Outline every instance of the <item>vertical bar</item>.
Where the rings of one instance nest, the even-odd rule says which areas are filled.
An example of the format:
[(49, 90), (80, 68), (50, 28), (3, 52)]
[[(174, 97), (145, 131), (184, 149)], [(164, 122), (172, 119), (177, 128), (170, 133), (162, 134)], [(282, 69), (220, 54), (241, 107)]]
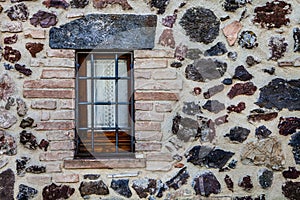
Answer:
[(94, 152), (94, 128), (95, 130), (94, 123), (94, 105), (95, 107), (94, 100), (94, 95), (95, 97), (94, 92), (95, 92), (94, 81), (95, 80), (94, 77), (95, 77), (94, 74), (94, 67), (95, 69), (94, 62), (94, 55), (95, 54), (91, 53), (91, 120), (92, 142), (92, 152)]
[(119, 116), (118, 118), (118, 78), (119, 74), (118, 69), (118, 55), (116, 52), (115, 57), (115, 103), (116, 101), (115, 108), (115, 124), (116, 130), (115, 128), (116, 132), (116, 151), (118, 154), (118, 147), (119, 139), (118, 132), (119, 134), (118, 120)]
[(75, 83), (75, 93), (76, 91), (75, 100), (75, 131), (76, 137), (74, 138), (78, 139), (76, 141), (76, 150), (75, 154), (77, 155), (79, 148), (79, 140), (78, 136), (79, 120), (78, 122), (79, 116), (79, 84), (79, 72), (78, 53), (76, 53), (75, 66), (75, 73), (76, 78)]
[(130, 100), (131, 112), (131, 121), (130, 119), (131, 125), (131, 152), (134, 152), (134, 145), (135, 125), (135, 114), (134, 109), (135, 111), (134, 104), (134, 68), (133, 63), (134, 65), (133, 58), (133, 53), (130, 53), (130, 80), (131, 88), (130, 86), (131, 91), (130, 92), (131, 96)]

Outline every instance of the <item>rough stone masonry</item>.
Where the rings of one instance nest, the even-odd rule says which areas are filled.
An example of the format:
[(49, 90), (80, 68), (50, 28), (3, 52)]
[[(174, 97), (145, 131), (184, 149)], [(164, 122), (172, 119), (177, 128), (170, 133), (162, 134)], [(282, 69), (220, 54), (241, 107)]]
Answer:
[[(0, 0), (0, 200), (42, 199), (46, 200), (63, 199), (162, 199), (265, 200), (299, 199), (300, 175), (300, 49), (299, 0), (271, 0), (267, 1), (257, 0), (177, 0)], [(132, 50), (134, 54), (135, 100), (135, 158), (101, 158), (94, 160), (75, 160), (74, 155), (76, 147), (75, 120), (75, 52), (80, 49), (97, 49), (107, 51), (114, 49)]]

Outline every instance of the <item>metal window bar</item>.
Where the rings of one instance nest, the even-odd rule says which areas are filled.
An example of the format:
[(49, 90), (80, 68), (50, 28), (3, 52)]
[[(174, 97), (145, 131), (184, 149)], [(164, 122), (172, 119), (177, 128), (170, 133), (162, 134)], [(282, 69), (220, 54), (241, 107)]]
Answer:
[[(134, 98), (133, 94), (134, 88), (134, 84), (133, 80), (134, 76), (133, 67), (133, 55), (134, 54), (130, 53), (130, 73), (129, 77), (119, 77), (118, 66), (118, 58), (119, 54), (124, 54), (121, 52), (115, 52), (115, 77), (101, 77), (95, 76), (95, 65), (94, 54), (98, 53), (81, 52), (76, 54), (76, 60), (78, 60), (78, 54), (81, 53), (89, 53), (91, 61), (91, 77), (88, 76), (84, 77), (80, 77), (78, 72), (80, 66), (76, 63), (76, 88), (79, 88), (79, 80), (91, 80), (91, 102), (87, 101), (88, 102), (79, 102), (79, 92), (76, 93), (76, 110), (75, 112), (77, 117), (79, 116), (79, 112), (78, 105), (91, 105), (91, 128), (84, 127), (79, 127), (79, 123), (76, 119), (76, 129), (81, 130), (88, 130), (92, 132), (91, 145), (92, 143), (92, 153), (96, 152), (95, 151), (94, 140), (95, 135), (95, 131), (100, 130), (115, 130), (116, 135), (116, 150), (115, 154), (119, 152), (118, 148), (119, 144), (119, 130), (129, 130), (131, 134), (130, 138), (131, 146), (131, 153), (135, 152), (134, 151), (134, 144), (135, 140), (134, 133)], [(116, 105), (115, 112), (115, 127), (105, 127), (95, 128), (94, 123), (95, 105)], [(95, 102), (95, 96), (94, 94), (95, 88), (94, 81), (96, 80), (115, 80), (115, 102)], [(118, 80), (124, 79), (129, 81), (130, 85), (131, 97), (129, 102), (118, 102)], [(119, 115), (118, 110), (118, 105), (129, 105), (130, 109), (131, 119), (128, 115), (128, 119), (130, 122), (131, 127), (119, 127), (118, 122)], [(108, 52), (109, 55), (113, 52)], [(79, 141), (77, 140), (77, 146)]]

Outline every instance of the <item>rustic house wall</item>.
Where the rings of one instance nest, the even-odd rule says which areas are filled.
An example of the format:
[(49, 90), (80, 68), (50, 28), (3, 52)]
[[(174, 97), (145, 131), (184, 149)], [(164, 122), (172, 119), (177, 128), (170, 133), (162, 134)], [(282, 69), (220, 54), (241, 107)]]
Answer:
[[(299, 25), (300, 13), (296, 11), (300, 4), (299, 0), (281, 1), (263, 1), (195, 0), (183, 1), (155, 0), (48, 0), (44, 1), (0, 0), (0, 47), (2, 51), (0, 55), (0, 152), (0, 199), (99, 199), (249, 199), (299, 199), (300, 175), (300, 115), (299, 44), (300, 36)], [(80, 161), (73, 159), (75, 144), (75, 49), (50, 49), (50, 29), (64, 25), (89, 14), (119, 14), (158, 15), (154, 49), (134, 49), (135, 103), (135, 129), (136, 149), (135, 158), (121, 159), (117, 158)]]

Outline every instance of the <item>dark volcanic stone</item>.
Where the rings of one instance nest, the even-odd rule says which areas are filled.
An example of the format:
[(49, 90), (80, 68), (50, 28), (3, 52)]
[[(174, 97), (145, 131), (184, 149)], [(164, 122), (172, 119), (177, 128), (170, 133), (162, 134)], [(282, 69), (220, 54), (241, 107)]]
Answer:
[(256, 14), (253, 21), (261, 24), (262, 27), (267, 28), (279, 28), (283, 25), (288, 25), (290, 21), (288, 17), (286, 15), (291, 13), (292, 9), (291, 4), (284, 2), (286, 1), (275, 0), (277, 1), (267, 2), (265, 6), (257, 7), (254, 9), (254, 13), (256, 13)]
[(209, 171), (203, 171), (198, 177), (194, 178), (193, 186), (197, 195), (199, 195), (207, 197), (211, 194), (219, 194), (221, 191), (221, 185), (213, 173)]
[(38, 174), (45, 173), (46, 171), (46, 167), (42, 166), (34, 165), (27, 167), (25, 171), (28, 173)]
[(198, 129), (198, 135), (195, 137), (200, 137), (202, 142), (212, 142), (216, 135), (215, 126), (215, 124), (213, 120), (203, 117), (198, 117), (198, 120), (200, 124), (200, 127)]
[(270, 108), (268, 109), (275, 108), (281, 110), (286, 107), (289, 111), (300, 110), (300, 79), (296, 80), (285, 80), (281, 78), (275, 78), (265, 86), (264, 87), (260, 89), (260, 95), (258, 100), (255, 104), (259, 105), (261, 107)]
[(24, 129), (20, 134), (20, 143), (23, 144), (26, 148), (35, 150), (38, 146), (38, 144), (36, 140), (36, 138), (32, 133), (26, 132)]
[(273, 171), (266, 169), (263, 169), (259, 170), (259, 172), (258, 177), (259, 183), (263, 189), (265, 189), (271, 187), (273, 180)]
[(93, 0), (93, 6), (96, 8), (102, 9), (105, 8), (110, 4), (110, 5), (114, 5), (117, 4), (121, 6), (123, 10), (131, 10), (132, 8), (128, 2), (127, 0)]
[(111, 186), (109, 186), (119, 194), (125, 197), (130, 198), (132, 195), (132, 193), (128, 185), (129, 181), (129, 179), (123, 179), (115, 180), (113, 179), (111, 183)]
[(12, 170), (10, 169), (8, 169), (4, 171), (0, 174), (0, 190), (1, 200), (13, 200), (14, 198), (14, 190), (15, 176)]
[(173, 188), (175, 190), (179, 189), (181, 186), (187, 183), (187, 180), (190, 176), (186, 168), (187, 167), (185, 167), (181, 169), (173, 178), (166, 182), (166, 184), (169, 188)]
[(233, 82), (234, 81), (230, 78), (226, 78), (221, 82), (225, 85), (231, 85)]
[(236, 52), (228, 52), (227, 55), (227, 57), (234, 61), (236, 61), (237, 57), (238, 57), (238, 53)]
[(44, 2), (43, 0), (43, 5), (44, 5), (48, 8), (52, 7), (59, 8), (67, 9), (70, 5), (69, 3), (68, 3), (64, 0), (45, 0)]
[(228, 138), (232, 141), (240, 142), (240, 143), (244, 142), (247, 138), (250, 132), (250, 130), (242, 127), (237, 126), (235, 127), (231, 129), (230, 128), (230, 133), (225, 135), (224, 137), (230, 137)]
[(289, 179), (298, 179), (296, 178), (300, 177), (300, 171), (299, 171), (294, 167), (289, 167), (288, 170), (283, 171), (282, 174), (284, 178)]
[(184, 113), (188, 115), (194, 115), (202, 113), (201, 110), (201, 106), (200, 108), (199, 104), (197, 104), (194, 102), (183, 102), (184, 104), (182, 111)]
[(172, 62), (170, 66), (175, 68), (179, 68), (182, 67), (182, 63), (180, 62)]
[(140, 199), (141, 198), (146, 198), (149, 194), (152, 195), (156, 193), (157, 187), (157, 181), (154, 179), (137, 179), (139, 180), (134, 180), (133, 183), (132, 187), (136, 192)]
[(234, 184), (231, 178), (227, 175), (226, 175), (224, 179), (225, 182), (228, 189), (233, 192), (234, 186)]
[(107, 195), (109, 194), (109, 190), (105, 183), (101, 180), (98, 181), (82, 182), (81, 183), (79, 189), (79, 191), (82, 197), (87, 196), (85, 195), (90, 195), (94, 194), (99, 195)]
[(30, 19), (30, 24), (31, 24), (36, 27), (38, 25), (39, 25), (43, 28), (50, 28), (48, 27), (56, 25), (57, 21), (57, 16), (55, 14), (39, 10), (37, 13), (33, 14), (33, 15)]
[(253, 78), (253, 76), (247, 71), (243, 65), (238, 66), (235, 70), (235, 73), (233, 77), (235, 79), (237, 79), (243, 81), (247, 81)]
[(294, 52), (299, 52), (300, 50), (300, 29), (297, 27), (293, 29), (293, 33), (294, 45)]
[(228, 165), (229, 168), (234, 169), (236, 168), (237, 164), (238, 161), (234, 159), (233, 160), (232, 159)]
[(221, 85), (217, 85), (210, 88), (205, 92), (203, 94), (204, 98), (207, 99), (213, 96), (218, 93), (222, 92), (224, 90), (224, 86), (222, 83)]
[(164, 14), (165, 12), (165, 10), (170, 1), (171, 0), (151, 0), (150, 2), (150, 6), (153, 7), (154, 7), (158, 9), (157, 14)]
[(12, 6), (7, 10), (5, 12), (10, 19), (14, 21), (15, 20), (26, 21), (28, 19), (29, 13), (27, 6), (23, 3), (19, 3), (21, 4), (17, 4)]
[(89, 4), (89, 0), (71, 0), (70, 3), (71, 7), (74, 8), (83, 8)]
[(187, 162), (191, 162), (195, 165), (206, 166), (210, 168), (220, 168), (224, 167), (227, 162), (234, 154), (234, 153), (222, 150), (223, 149), (213, 149), (209, 147), (201, 146), (198, 145), (193, 147), (186, 156), (187, 158)]
[(202, 51), (199, 49), (188, 49), (186, 56), (188, 59), (194, 60), (199, 59), (201, 54), (202, 54)]
[(30, 53), (32, 57), (36, 57), (36, 54), (43, 50), (44, 44), (40, 43), (33, 43), (29, 42), (28, 44), (27, 42), (25, 46), (26, 48)]
[(19, 192), (17, 196), (17, 200), (28, 200), (33, 198), (37, 195), (38, 191), (35, 189), (31, 187), (27, 186), (23, 184), (20, 184), (19, 187)]
[(247, 56), (246, 61), (246, 62), (249, 66), (253, 66), (261, 62), (258, 62), (260, 61), (255, 60), (253, 56)]
[(263, 126), (258, 126), (260, 127), (256, 128), (255, 132), (255, 136), (259, 139), (263, 139), (266, 138), (272, 133), (266, 126), (262, 125)]
[(211, 59), (201, 59), (199, 60), (195, 60), (194, 63), (187, 66), (185, 71), (185, 75), (187, 79), (200, 82), (205, 82), (205, 80), (210, 80), (217, 79), (223, 76), (227, 69), (227, 63), (223, 63), (216, 60), (215, 61)]
[(257, 37), (255, 33), (251, 31), (243, 31), (240, 35), (238, 42), (240, 46), (245, 47), (247, 49), (251, 49), (258, 46), (258, 43), (256, 43)]
[(248, 115), (248, 121), (252, 121), (255, 122), (263, 120), (266, 121), (270, 121), (274, 119), (278, 116), (278, 113), (276, 112), (271, 112), (265, 111), (261, 109), (254, 109), (256, 110), (252, 110), (250, 115)]
[(174, 55), (176, 59), (181, 60), (179, 61), (183, 61), (185, 59), (188, 49), (189, 48), (185, 45), (180, 44), (180, 45), (176, 47), (175, 51), (175, 55)]
[(276, 60), (275, 61), (284, 56), (285, 51), (286, 52), (288, 44), (287, 43), (285, 40), (285, 38), (279, 37), (271, 37), (271, 38), (268, 45), (270, 47), (271, 55), (269, 59), (274, 60)]
[(300, 128), (300, 118), (295, 117), (291, 117), (283, 118), (285, 117), (280, 117), (279, 123), (278, 126), (279, 130), (279, 134), (287, 136), (287, 135), (292, 134), (296, 132), (296, 130)]
[(234, 112), (241, 113), (244, 109), (245, 111), (246, 106), (244, 102), (239, 102), (237, 106), (233, 105), (231, 105), (228, 107), (227, 108), (228, 112), (231, 113), (229, 112)]
[(43, 195), (43, 200), (54, 200), (63, 199), (67, 199), (71, 196), (72, 196), (75, 191), (75, 189), (70, 187), (66, 185), (61, 185), (59, 186), (54, 183), (51, 183), (53, 184), (47, 186), (43, 188), (42, 197)]
[(85, 179), (94, 180), (98, 180), (96, 179), (100, 178), (100, 174), (86, 174), (82, 177)]
[(26, 157), (21, 157), (21, 158), (16, 160), (16, 165), (17, 175), (19, 176), (23, 176), (25, 175), (25, 171), (27, 166), (28, 161), (29, 163), (30, 158)]
[(292, 150), (296, 164), (300, 164), (300, 132), (298, 132), (294, 133), (291, 137), (291, 141), (290, 139), (289, 145), (293, 147), (293, 150)]
[(182, 118), (182, 117), (178, 115), (174, 117), (173, 121), (172, 130), (173, 134), (176, 134), (178, 138), (179, 139), (185, 141), (183, 142), (187, 142), (192, 138), (194, 138), (198, 136), (199, 134), (199, 124), (196, 120), (189, 118)]
[(194, 7), (189, 9), (188, 9), (184, 15), (183, 16), (179, 23), (184, 29), (185, 30), (187, 35), (189, 36), (191, 41), (202, 42), (205, 44), (212, 43), (219, 34), (219, 30), (220, 22), (219, 20), (211, 10), (203, 8), (204, 7)]
[(5, 106), (6, 111), (7, 110), (10, 110), (11, 107), (15, 105), (15, 99), (13, 97), (9, 97), (7, 100), (7, 102)]
[(28, 68), (27, 69), (25, 65), (21, 65), (17, 63), (17, 65), (16, 63), (14, 67), (16, 70), (17, 71), (25, 75), (26, 76), (30, 76), (32, 74), (32, 70)]
[(295, 182), (290, 181), (286, 182), (283, 186), (282, 184), (282, 192), (285, 197), (291, 200), (299, 200), (300, 194), (300, 182)]
[(257, 89), (257, 87), (251, 82), (248, 82), (244, 83), (236, 83), (231, 89), (227, 95), (230, 99), (234, 98), (235, 96), (242, 95), (253, 95)]
[(238, 185), (244, 189), (244, 190), (248, 191), (252, 189), (253, 187), (252, 181), (250, 176), (248, 175), (244, 177), (239, 181)]
[(163, 197), (163, 192), (167, 190), (168, 189), (166, 185), (159, 180), (157, 180), (157, 192), (156, 197), (160, 198)]
[(245, 6), (246, 3), (251, 3), (252, 0), (225, 0), (223, 4), (222, 5), (225, 11), (228, 11), (233, 12), (239, 8), (243, 6)]
[(10, 156), (18, 154), (17, 153), (17, 145), (14, 137), (6, 133), (5, 131), (1, 130), (0, 131), (0, 150), (1, 154), (2, 154)]
[(202, 91), (200, 87), (194, 87), (193, 92), (195, 95), (200, 95)]
[(209, 100), (201, 107), (204, 109), (209, 110), (207, 111), (212, 112), (216, 114), (225, 109), (225, 105), (222, 103), (221, 103), (217, 100)]
[(30, 118), (32, 117), (28, 117), (24, 119), (23, 118), (20, 124), (20, 127), (24, 129), (28, 127), (32, 127), (33, 123), (34, 123), (34, 119)]
[(275, 69), (276, 68), (272, 67), (269, 69), (263, 69), (263, 72), (266, 73), (271, 74), (269, 75), (274, 75), (275, 71)]
[(204, 56), (219, 56), (224, 54), (228, 52), (227, 48), (226, 50), (226, 45), (224, 43), (220, 42), (217, 43), (217, 44), (213, 46), (209, 49), (204, 52)]
[(18, 35), (16, 34), (12, 35), (14, 36), (6, 37), (4, 39), (4, 44), (15, 44), (16, 43), (18, 39)]
[(12, 48), (13, 47), (5, 46), (4, 49), (3, 55), (4, 59), (12, 63), (19, 61), (21, 59), (21, 55), (20, 51), (17, 50)]
[[(50, 29), (49, 38), (50, 36), (50, 47), (57, 49), (65, 48), (66, 49), (92, 49), (96, 48), (103, 49), (151, 49), (154, 47), (154, 43), (157, 20), (157, 16), (153, 15), (147, 15), (119, 14), (89, 14), (82, 18), (70, 22), (59, 27), (54, 27)], [(104, 23), (98, 23), (102, 21)]]

